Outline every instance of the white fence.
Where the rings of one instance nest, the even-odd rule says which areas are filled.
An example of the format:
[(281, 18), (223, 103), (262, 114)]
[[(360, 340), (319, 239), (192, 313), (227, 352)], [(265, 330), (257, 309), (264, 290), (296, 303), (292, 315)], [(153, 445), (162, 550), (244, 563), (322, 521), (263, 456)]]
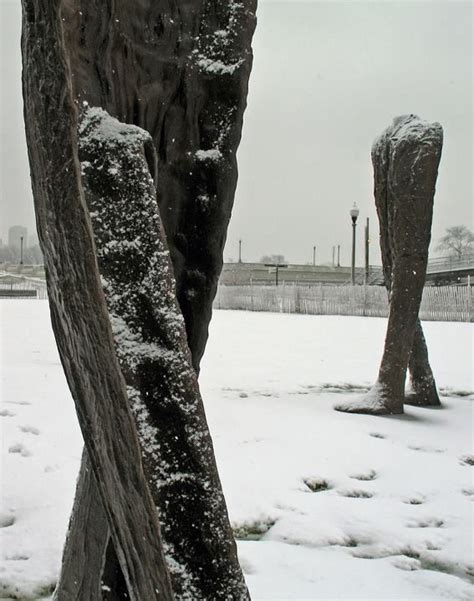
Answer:
[[(219, 286), (214, 304), (214, 308), (323, 315), (340, 315), (382, 317), (388, 317), (388, 303), (386, 289), (380, 286), (324, 285), (305, 286), (301, 285), (283, 285), (279, 286)], [(446, 286), (442, 287), (425, 287), (419, 316), (422, 320), (445, 321), (473, 321), (473, 294), (471, 286)]]
[[(321, 315), (338, 315), (380, 317), (388, 317), (388, 303), (386, 290), (383, 286), (318, 285), (285, 284), (278, 286), (219, 286), (214, 303), (214, 308), (259, 311), (310, 314)], [(420, 312), (420, 319), (435, 321), (461, 321), (474, 322), (473, 292), (471, 286), (431, 286), (424, 289)], [(0, 298), (2, 290), (36, 290), (36, 299), (47, 299), (46, 282), (41, 279), (9, 275), (7, 282), (0, 279)]]

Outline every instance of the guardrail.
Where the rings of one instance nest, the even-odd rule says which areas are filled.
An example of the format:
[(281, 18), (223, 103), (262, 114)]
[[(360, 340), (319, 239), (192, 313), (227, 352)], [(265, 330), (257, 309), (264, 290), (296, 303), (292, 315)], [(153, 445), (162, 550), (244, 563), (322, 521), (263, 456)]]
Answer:
[(470, 253), (457, 257), (452, 256), (448, 257), (442, 257), (429, 260), (427, 269), (427, 273), (433, 274), (442, 272), (463, 270), (474, 269), (474, 253)]
[(44, 300), (48, 298), (46, 284), (45, 280), (38, 278), (32, 278), (4, 272), (0, 272), (0, 298), (34, 298)]

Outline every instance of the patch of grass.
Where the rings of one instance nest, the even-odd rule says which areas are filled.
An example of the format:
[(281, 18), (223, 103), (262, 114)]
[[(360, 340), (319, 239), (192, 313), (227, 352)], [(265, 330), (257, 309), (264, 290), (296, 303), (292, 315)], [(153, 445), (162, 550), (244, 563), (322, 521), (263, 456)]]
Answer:
[(387, 437), (383, 434), (378, 432), (372, 432), (368, 435), (374, 438), (380, 439), (384, 439)]
[(351, 476), (349, 476), (353, 479), (356, 479), (360, 481), (371, 481), (376, 479), (377, 478), (377, 474), (375, 470), (372, 469), (367, 472), (358, 474), (355, 474)]
[(362, 498), (366, 499), (371, 498), (373, 497), (373, 493), (364, 490), (358, 489), (346, 489), (348, 490), (339, 491), (339, 495), (350, 498)]
[(270, 518), (263, 520), (258, 520), (251, 522), (247, 522), (240, 524), (233, 525), (233, 531), (234, 537), (238, 540), (250, 540), (254, 541), (259, 540), (271, 529), (277, 520)]
[(424, 499), (421, 497), (412, 497), (405, 499), (403, 502), (410, 505), (420, 505), (424, 503)]
[(443, 396), (454, 397), (461, 397), (461, 398), (474, 396), (474, 392), (473, 391), (465, 390), (458, 390), (447, 388), (441, 388), (439, 393)]
[(474, 455), (472, 455), (466, 454), (468, 455), (464, 455), (459, 458), (461, 464), (463, 465), (474, 466)]
[(37, 587), (33, 594), (35, 596), (25, 596), (17, 586), (11, 586), (3, 584), (0, 584), (0, 599), (6, 599), (18, 601), (40, 601), (41, 599), (48, 598), (52, 595), (56, 587), (56, 582), (50, 582)]
[(306, 478), (303, 480), (305, 484), (311, 492), (320, 492), (325, 491), (330, 489), (331, 487), (328, 481), (324, 478), (320, 478), (314, 477), (316, 478)]
[(354, 537), (350, 536), (344, 541), (344, 543), (340, 546), (344, 547), (353, 548), (358, 547), (359, 543)]
[(370, 387), (362, 385), (347, 383), (334, 384), (330, 383), (325, 383), (320, 386), (321, 391), (332, 392), (338, 393), (339, 392), (368, 392), (370, 389)]
[(414, 559), (420, 559), (420, 553), (410, 547), (407, 547), (401, 550), (400, 550), (399, 554)]

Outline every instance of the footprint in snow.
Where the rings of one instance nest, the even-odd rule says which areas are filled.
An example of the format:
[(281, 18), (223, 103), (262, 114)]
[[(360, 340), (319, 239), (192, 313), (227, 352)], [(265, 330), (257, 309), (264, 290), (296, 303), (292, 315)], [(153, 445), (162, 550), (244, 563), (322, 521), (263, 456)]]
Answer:
[(15, 518), (14, 514), (10, 513), (0, 513), (0, 528), (5, 528), (11, 526), (15, 523)]
[(401, 570), (407, 571), (411, 571), (420, 570), (422, 566), (421, 567), (421, 562), (417, 559), (411, 557), (401, 556), (396, 556), (391, 559), (391, 564), (395, 567)]
[(370, 492), (365, 490), (357, 489), (348, 489), (344, 490), (338, 491), (338, 495), (350, 498), (361, 498), (365, 499), (372, 498), (374, 495)]
[(15, 444), (10, 446), (8, 450), (9, 453), (15, 454), (19, 454), (23, 457), (28, 457), (32, 455), (32, 453), (21, 443), (17, 443)]
[(7, 403), (11, 404), (24, 406), (31, 405), (31, 402), (23, 401), (4, 401)]
[(25, 433), (29, 433), (34, 435), (38, 435), (40, 434), (40, 430), (35, 427), (31, 426), (19, 426), (20, 430)]
[(5, 558), (6, 560), (11, 561), (24, 561), (29, 559), (29, 556), (28, 556), (24, 554), (13, 554), (15, 555), (7, 556)]
[(250, 561), (244, 557), (239, 557), (239, 562), (242, 570), (244, 574), (249, 575), (255, 574), (256, 572), (255, 568), (254, 567)]
[(460, 464), (463, 465), (474, 466), (474, 455), (468, 454), (462, 456), (460, 456), (459, 459)]
[(351, 475), (350, 478), (355, 479), (361, 481), (372, 481), (376, 479), (377, 477), (377, 473), (375, 470), (371, 469), (369, 471)]
[(423, 495), (413, 495), (402, 500), (405, 504), (414, 505), (420, 505), (424, 503), (425, 499)]
[(12, 417), (17, 415), (7, 410), (3, 409), (4, 410), (0, 410), (0, 416), (3, 417)]
[(420, 451), (430, 453), (443, 453), (447, 450), (446, 449), (435, 447), (430, 446), (412, 445), (408, 445), (407, 448), (414, 451)]
[(442, 547), (429, 541), (427, 541), (426, 544), (426, 549), (429, 551), (441, 551), (442, 549)]
[(427, 518), (420, 520), (414, 520), (407, 523), (407, 527), (412, 528), (440, 528), (444, 526), (444, 520), (437, 518)]
[(374, 438), (381, 439), (385, 439), (386, 437), (387, 436), (383, 434), (378, 432), (372, 432), (368, 435)]
[(463, 488), (461, 491), (462, 494), (466, 496), (471, 497), (474, 501), (474, 488)]

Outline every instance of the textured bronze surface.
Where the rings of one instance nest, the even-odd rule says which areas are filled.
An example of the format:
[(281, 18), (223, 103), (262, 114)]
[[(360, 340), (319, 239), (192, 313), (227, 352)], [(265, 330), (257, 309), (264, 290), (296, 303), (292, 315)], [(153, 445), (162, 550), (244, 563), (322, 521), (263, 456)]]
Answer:
[(76, 407), (82, 432), (102, 503), (106, 512), (115, 548), (132, 598), (136, 601), (147, 599), (173, 599), (168, 571), (164, 557), (157, 514), (143, 472), (135, 423), (129, 407), (125, 384), (115, 353), (110, 323), (100, 279), (90, 221), (82, 190), (80, 170), (77, 152), (77, 129), (76, 107), (72, 96), (58, 0), (24, 0), (22, 41), (24, 112), (31, 174), (38, 232), (44, 256), (52, 322), (61, 360)]

